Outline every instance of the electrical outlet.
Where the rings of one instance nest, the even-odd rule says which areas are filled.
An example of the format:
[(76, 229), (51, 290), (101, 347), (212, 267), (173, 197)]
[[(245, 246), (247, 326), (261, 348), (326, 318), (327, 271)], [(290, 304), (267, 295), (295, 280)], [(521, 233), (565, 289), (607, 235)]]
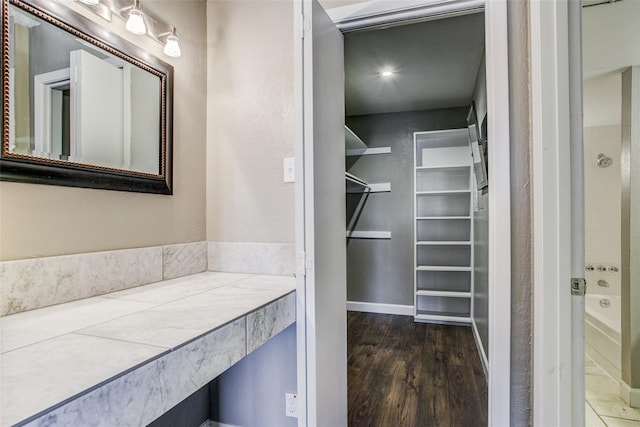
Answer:
[(285, 415), (288, 417), (292, 417), (296, 418), (297, 416), (297, 394), (293, 393), (285, 393)]
[(284, 158), (283, 161), (283, 167), (284, 181), (285, 183), (290, 182), (294, 182), (295, 180), (295, 159), (294, 157), (290, 157), (288, 158)]

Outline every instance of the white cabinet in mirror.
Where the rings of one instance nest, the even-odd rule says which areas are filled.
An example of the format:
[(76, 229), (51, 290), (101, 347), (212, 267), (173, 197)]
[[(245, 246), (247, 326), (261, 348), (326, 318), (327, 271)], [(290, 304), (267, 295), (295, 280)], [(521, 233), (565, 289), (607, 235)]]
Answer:
[(3, 60), (4, 108), (2, 156), (0, 160), (0, 179), (37, 183), (171, 194), (171, 82), (173, 71), (171, 66), (152, 56), (72, 11), (47, 11), (44, 7), (49, 2), (34, 0), (27, 4), (17, 0), (3, 0), (3, 39)]

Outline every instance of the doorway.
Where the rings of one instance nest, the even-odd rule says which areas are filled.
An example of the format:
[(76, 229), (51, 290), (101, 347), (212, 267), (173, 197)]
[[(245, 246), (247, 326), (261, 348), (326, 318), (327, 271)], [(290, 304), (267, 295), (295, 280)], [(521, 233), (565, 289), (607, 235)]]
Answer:
[[(335, 118), (335, 112), (342, 110), (342, 90), (336, 90), (331, 81), (342, 83), (335, 66), (336, 62), (342, 63), (342, 40), (332, 21), (344, 24), (343, 30), (389, 24), (407, 19), (407, 14), (421, 20), (433, 13), (440, 15), (447, 6), (450, 13), (458, 13), (468, 7), (476, 8), (483, 3), (466, 1), (452, 2), (414, 1), (402, 2), (405, 7), (385, 11), (382, 2), (368, 2), (350, 12), (336, 11), (332, 20), (321, 18), (324, 12), (314, 1), (298, 3), (294, 12), (299, 18), (302, 36), (294, 46), (300, 54), (296, 61), (297, 99), (299, 112), (297, 134), (297, 185), (298, 197), (297, 224), (298, 272), (303, 273), (298, 276), (298, 292), (299, 394), (306, 403), (304, 423), (321, 424), (321, 417), (337, 414), (337, 424), (346, 424), (346, 403), (341, 395), (343, 373), (346, 369), (345, 332), (340, 323), (344, 315), (337, 312), (346, 302), (345, 269), (341, 275), (336, 269), (336, 257), (344, 248), (345, 217), (331, 221), (327, 209), (335, 202), (344, 215), (344, 202), (338, 203), (334, 193), (340, 184), (340, 193), (344, 201), (344, 181), (334, 174), (338, 163), (344, 168), (344, 158), (340, 161), (327, 151), (335, 149), (335, 139), (341, 138), (343, 119)], [(489, 191), (489, 304), (489, 329), (491, 338), (489, 344), (489, 424), (508, 425), (510, 412), (510, 371), (503, 368), (510, 365), (510, 264), (503, 261), (510, 258), (510, 217), (509, 130), (506, 4), (502, 2), (488, 2), (485, 9), (486, 24), (487, 91), (488, 127), (491, 131), (494, 150), (489, 152), (489, 184), (495, 191)], [(343, 236), (339, 245), (336, 236), (340, 227)], [(324, 195), (321, 206), (316, 198), (320, 194)]]
[[(477, 387), (474, 371), (487, 372), (488, 328), (488, 193), (472, 174), (469, 123), (474, 136), (487, 115), (484, 49), (484, 14), (478, 10), (464, 15), (344, 33), (346, 135), (348, 143), (345, 163), (348, 182), (359, 181), (364, 185), (347, 187), (347, 273), (349, 422), (393, 424), (393, 420), (405, 419), (407, 424), (422, 425), (430, 419), (486, 419), (486, 378)], [(437, 383), (418, 375), (415, 384), (416, 406), (401, 398), (403, 404), (386, 407), (386, 403), (397, 399), (397, 389), (404, 387), (400, 372), (390, 373), (391, 366), (423, 372), (438, 366), (428, 351), (447, 353), (460, 346), (459, 362), (472, 367), (461, 376), (447, 370), (461, 364), (443, 364), (443, 382)], [(385, 335), (382, 325), (402, 324), (408, 320), (427, 324), (398, 328), (404, 335), (406, 351), (392, 350), (383, 339), (372, 343), (366, 320), (381, 338)], [(469, 399), (459, 405), (449, 405), (454, 376), (461, 381), (469, 380)], [(367, 384), (367, 373), (381, 380), (379, 386), (390, 395), (370, 409), (371, 398), (385, 393), (363, 394), (358, 389), (374, 390), (374, 384)], [(424, 339), (424, 348), (418, 353), (409, 350), (419, 335)], [(434, 339), (447, 335), (448, 348), (439, 348)], [(451, 407), (451, 413), (437, 413), (439, 407)], [(475, 352), (468, 355), (466, 342), (470, 340)], [(425, 362), (414, 366), (416, 358)]]
[(585, 308), (586, 368), (585, 392), (587, 425), (598, 426), (626, 424), (640, 424), (640, 382), (637, 375), (640, 371), (639, 354), (631, 343), (638, 340), (640, 333), (637, 325), (638, 290), (640, 286), (636, 273), (638, 266), (638, 256), (632, 244), (636, 227), (631, 209), (638, 200), (637, 188), (638, 177), (632, 171), (637, 167), (633, 159), (640, 143), (639, 136), (633, 129), (638, 127), (638, 100), (640, 96), (640, 58), (635, 45), (628, 45), (626, 41), (636, 33), (636, 19), (640, 14), (640, 4), (633, 1), (619, 1), (607, 3), (596, 1), (584, 1), (582, 10), (584, 141), (585, 197), (585, 275), (588, 283)]

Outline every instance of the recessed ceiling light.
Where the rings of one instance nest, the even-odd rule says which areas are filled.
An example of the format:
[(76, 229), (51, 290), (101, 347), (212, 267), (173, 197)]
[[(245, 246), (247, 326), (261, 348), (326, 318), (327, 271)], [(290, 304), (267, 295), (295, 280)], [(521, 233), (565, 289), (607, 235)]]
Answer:
[(380, 73), (382, 77), (388, 78), (394, 75), (394, 72), (391, 70), (384, 70)]

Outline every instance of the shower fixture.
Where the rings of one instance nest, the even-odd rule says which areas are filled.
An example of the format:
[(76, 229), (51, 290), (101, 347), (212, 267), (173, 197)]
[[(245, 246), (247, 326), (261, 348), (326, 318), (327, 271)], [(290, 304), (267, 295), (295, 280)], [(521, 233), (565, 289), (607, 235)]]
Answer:
[(613, 158), (609, 157), (604, 154), (600, 153), (598, 155), (596, 163), (598, 167), (605, 168), (611, 166), (613, 163)]

